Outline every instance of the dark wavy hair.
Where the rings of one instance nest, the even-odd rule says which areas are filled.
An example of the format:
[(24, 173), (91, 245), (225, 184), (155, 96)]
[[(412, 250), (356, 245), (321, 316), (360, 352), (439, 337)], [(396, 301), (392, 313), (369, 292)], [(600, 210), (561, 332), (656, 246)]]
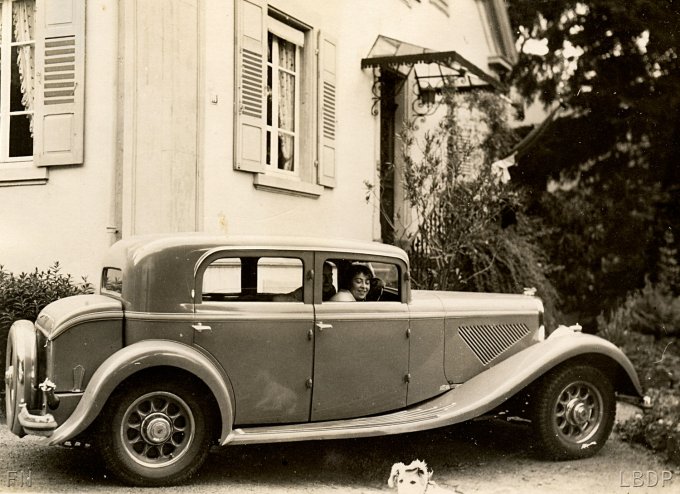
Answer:
[(350, 265), (345, 274), (344, 281), (342, 288), (346, 289), (350, 289), (352, 279), (358, 274), (363, 274), (367, 276), (369, 280), (373, 278), (373, 273), (369, 266), (362, 264), (355, 263), (355, 264)]

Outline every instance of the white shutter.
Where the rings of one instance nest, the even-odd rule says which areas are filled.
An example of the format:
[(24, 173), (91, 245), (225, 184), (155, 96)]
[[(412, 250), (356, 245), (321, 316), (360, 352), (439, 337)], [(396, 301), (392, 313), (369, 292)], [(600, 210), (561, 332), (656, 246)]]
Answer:
[(237, 21), (236, 65), (236, 116), (234, 154), (234, 167), (238, 170), (254, 172), (264, 172), (266, 157), (265, 153), (266, 133), (266, 103), (265, 99), (267, 32), (266, 25), (267, 9), (266, 0), (238, 0), (236, 17)]
[(37, 166), (83, 164), (84, 92), (85, 0), (37, 0), (36, 7), (34, 121), (34, 159)]
[(318, 90), (318, 120), (318, 183), (328, 187), (334, 187), (336, 183), (336, 136), (337, 126), (336, 103), (336, 55), (337, 41), (325, 33), (319, 32), (319, 58), (318, 69), (319, 73)]

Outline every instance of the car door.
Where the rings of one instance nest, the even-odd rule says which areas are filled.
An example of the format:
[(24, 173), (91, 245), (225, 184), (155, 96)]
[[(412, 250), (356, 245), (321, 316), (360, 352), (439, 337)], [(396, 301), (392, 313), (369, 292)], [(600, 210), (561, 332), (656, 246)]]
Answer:
[[(409, 316), (407, 305), (400, 292), (401, 280), (405, 268), (389, 258), (370, 258), (355, 254), (329, 254), (317, 254), (315, 261), (315, 291), (314, 366), (312, 414), (312, 421), (329, 420), (356, 417), (380, 413), (405, 407), (407, 397), (409, 342), (408, 338)], [(333, 266), (334, 287), (338, 288), (338, 274), (352, 262), (368, 262), (374, 267), (386, 268), (396, 280), (391, 280), (390, 296), (378, 301), (348, 302), (334, 302), (324, 299), (322, 285), (324, 264)]]
[(235, 425), (305, 422), (309, 420), (310, 412), (313, 351), (313, 330), (312, 281), (304, 274), (312, 265), (312, 253), (253, 251), (227, 251), (211, 254), (199, 267), (196, 278), (194, 343), (212, 354), (225, 370), (233, 387)]

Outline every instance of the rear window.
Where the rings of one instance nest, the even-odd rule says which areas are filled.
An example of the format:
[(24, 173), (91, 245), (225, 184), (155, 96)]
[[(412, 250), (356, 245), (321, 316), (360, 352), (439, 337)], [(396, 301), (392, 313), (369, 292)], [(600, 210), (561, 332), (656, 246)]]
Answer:
[(122, 272), (120, 269), (114, 268), (106, 268), (103, 270), (102, 281), (102, 292), (105, 293), (116, 294), (114, 295), (122, 296), (122, 287), (123, 283)]

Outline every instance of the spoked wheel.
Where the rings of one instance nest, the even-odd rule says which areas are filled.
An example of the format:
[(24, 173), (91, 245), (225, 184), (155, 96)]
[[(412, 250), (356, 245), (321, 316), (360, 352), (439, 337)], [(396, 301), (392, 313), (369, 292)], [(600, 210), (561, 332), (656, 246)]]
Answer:
[(593, 456), (602, 448), (612, 430), (616, 409), (615, 396), (611, 382), (599, 369), (585, 365), (575, 365), (558, 368), (544, 377), (536, 394), (532, 412), (532, 423), (536, 434), (544, 451), (551, 459), (575, 459)]
[(141, 486), (157, 486), (181, 483), (190, 477), (200, 468), (208, 453), (211, 440), (209, 414), (201, 400), (199, 388), (175, 381), (163, 386), (157, 379), (147, 379), (142, 382), (128, 383), (122, 391), (114, 395), (109, 402), (111, 406), (102, 418), (99, 429), (98, 444), (107, 466), (117, 477), (126, 483)]

